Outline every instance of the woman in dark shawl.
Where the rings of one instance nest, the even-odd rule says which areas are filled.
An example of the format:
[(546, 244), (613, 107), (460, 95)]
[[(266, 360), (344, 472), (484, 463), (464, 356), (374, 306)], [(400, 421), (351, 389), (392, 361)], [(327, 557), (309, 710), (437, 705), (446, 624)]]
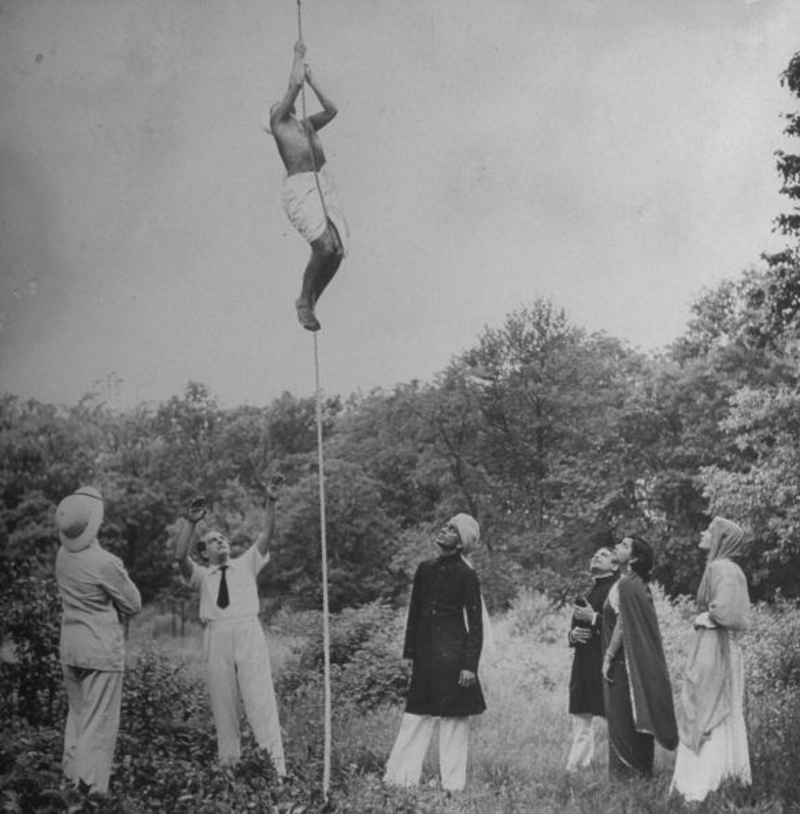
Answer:
[(733, 559), (745, 551), (745, 535), (736, 523), (716, 516), (701, 537), (700, 547), (708, 550), (708, 560), (697, 595), (699, 615), (695, 618), (693, 639), (683, 681), (679, 714), (680, 743), (671, 787), (689, 801), (701, 801), (727, 778), (735, 778), (746, 785), (750, 785), (751, 775), (744, 712), (744, 669), (739, 640), (748, 623), (750, 607), (747, 585), (743, 572)]
[(671, 751), (678, 745), (678, 737), (670, 681), (657, 618), (648, 582), (653, 563), (653, 553), (648, 543), (638, 537), (626, 537), (615, 548), (617, 559), (626, 572), (612, 588), (604, 605), (603, 631), (604, 655), (602, 671), (605, 682), (605, 700), (609, 741), (609, 771), (611, 776), (618, 779), (652, 775), (655, 741)]

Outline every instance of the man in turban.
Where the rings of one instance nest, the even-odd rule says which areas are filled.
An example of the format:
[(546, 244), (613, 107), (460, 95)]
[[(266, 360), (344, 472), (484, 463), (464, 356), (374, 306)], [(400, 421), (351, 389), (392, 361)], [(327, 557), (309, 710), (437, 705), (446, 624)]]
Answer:
[(410, 601), (403, 656), (412, 661), (412, 672), (405, 712), (397, 738), (387, 764), (384, 781), (396, 785), (410, 786), (419, 783), (422, 766), (433, 732), (435, 720), (439, 719), (439, 761), (442, 787), (449, 791), (461, 790), (465, 786), (468, 749), (470, 716), (481, 714), (486, 707), (477, 673), (483, 642), (483, 606), (478, 575), (463, 556), (480, 540), (480, 529), (475, 519), (466, 514), (457, 514), (443, 526), (434, 540), (440, 556), (420, 563), (415, 574)]

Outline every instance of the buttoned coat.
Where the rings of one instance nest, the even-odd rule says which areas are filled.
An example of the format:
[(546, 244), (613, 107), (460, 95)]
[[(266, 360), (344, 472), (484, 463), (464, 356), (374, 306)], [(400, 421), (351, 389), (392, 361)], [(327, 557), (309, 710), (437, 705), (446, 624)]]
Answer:
[[(444, 556), (421, 563), (416, 572), (412, 589), (403, 656), (413, 661), (412, 675), (407, 697), (406, 713), (442, 717), (462, 717), (480, 714), (486, 707), (477, 674), (483, 641), (482, 604), (479, 580), (475, 571), (457, 556)], [(470, 687), (459, 687), (459, 675), (463, 669), (476, 674), (476, 683)]]
[(602, 672), (602, 609), (610, 588), (617, 579), (617, 574), (598, 578), (585, 598), (596, 615), (594, 623), (579, 622), (573, 617), (570, 627), (587, 627), (590, 631), (590, 639), (584, 643), (573, 645), (574, 655), (569, 684), (569, 706), (568, 710), (570, 714), (590, 714), (596, 716), (605, 716)]
[(95, 540), (90, 546), (77, 552), (68, 551), (63, 545), (59, 547), (56, 557), (55, 572), (62, 603), (62, 613), (60, 643), (61, 664), (85, 669), (117, 672), (124, 670), (124, 636), (121, 614), (132, 615), (141, 611), (141, 599), (139, 591), (129, 577), (121, 560), (106, 550)]

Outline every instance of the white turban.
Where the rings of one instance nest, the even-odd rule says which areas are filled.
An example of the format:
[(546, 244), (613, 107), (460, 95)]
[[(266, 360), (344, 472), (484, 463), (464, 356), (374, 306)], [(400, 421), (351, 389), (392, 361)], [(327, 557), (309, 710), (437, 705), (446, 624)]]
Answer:
[(480, 527), (476, 520), (471, 516), (465, 513), (460, 513), (451, 518), (449, 523), (455, 526), (459, 533), (462, 546), (462, 551), (466, 553), (476, 546), (480, 539)]

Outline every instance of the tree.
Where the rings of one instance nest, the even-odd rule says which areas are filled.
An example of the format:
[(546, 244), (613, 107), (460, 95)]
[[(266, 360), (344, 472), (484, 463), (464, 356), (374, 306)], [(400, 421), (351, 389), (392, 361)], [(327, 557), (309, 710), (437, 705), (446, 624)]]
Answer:
[(374, 391), (365, 398), (352, 398), (337, 423), (330, 449), (332, 455), (358, 466), (378, 484), (382, 507), (389, 517), (403, 528), (409, 528), (431, 519), (439, 508), (443, 490), (441, 474), (431, 459), (434, 430), (431, 421), (431, 414), (438, 390), (430, 385), (423, 386), (417, 380), (405, 385), (398, 385), (392, 392)]
[(752, 531), (755, 539), (754, 550), (749, 558), (748, 571), (756, 587), (758, 596), (769, 596), (779, 589), (787, 596), (800, 597), (800, 393), (797, 388), (783, 385), (768, 389), (742, 389), (734, 396), (731, 413), (722, 425), (730, 432), (748, 465), (736, 469), (710, 465), (702, 472), (711, 511), (740, 521)]
[[(776, 231), (795, 240), (778, 253), (763, 255), (768, 268), (747, 278), (740, 289), (746, 325), (737, 346), (756, 350), (758, 365), (750, 365), (729, 399), (730, 412), (719, 420), (719, 429), (727, 434), (727, 442), (735, 447), (735, 455), (703, 466), (699, 480), (704, 487), (710, 510), (740, 519), (755, 533), (758, 554), (750, 564), (760, 594), (767, 595), (779, 588), (792, 596), (800, 595), (800, 540), (794, 530), (798, 516), (795, 508), (800, 502), (800, 481), (797, 476), (800, 453), (797, 441), (800, 371), (800, 211), (796, 203), (800, 198), (800, 156), (778, 149), (777, 165), (782, 181), (781, 192), (793, 202), (792, 211), (778, 215), (774, 223)], [(796, 52), (780, 79), (796, 97), (800, 97), (800, 56)], [(800, 112), (786, 114), (784, 134), (792, 139), (800, 136)]]
[[(786, 246), (782, 251), (762, 255), (769, 266), (760, 289), (753, 290), (752, 304), (761, 309), (763, 317), (757, 334), (762, 343), (779, 346), (781, 337), (799, 338), (800, 334), (800, 245), (797, 241), (800, 236), (800, 207), (796, 204), (800, 199), (800, 155), (779, 149), (776, 153), (778, 171), (782, 181), (781, 192), (793, 202), (792, 211), (778, 215), (774, 222), (775, 231), (795, 239), (794, 243)], [(781, 76), (781, 84), (789, 89), (795, 97), (800, 98), (800, 52), (796, 52)], [(800, 138), (800, 111), (784, 114), (787, 123), (783, 132), (789, 138)]]
[[(394, 577), (388, 567), (391, 547), (399, 529), (388, 517), (381, 506), (379, 485), (356, 465), (331, 458), (326, 463), (325, 481), (326, 495), (326, 539), (328, 555), (330, 608), (334, 612), (344, 607), (360, 605), (392, 594)], [(287, 487), (281, 501), (278, 538), (273, 547), (272, 565), (263, 571), (262, 584), (268, 595), (277, 593), (288, 598), (294, 606), (301, 608), (320, 608), (322, 587), (320, 546), (321, 536), (318, 475), (314, 473)]]
[(594, 525), (607, 519), (607, 509), (624, 485), (625, 476), (618, 464), (619, 419), (629, 393), (642, 369), (642, 358), (620, 342), (601, 333), (590, 334), (570, 324), (564, 312), (543, 299), (510, 315), (500, 330), (487, 329), (476, 346), (457, 359), (449, 375), (460, 375), (472, 385), (480, 420), (473, 457), (481, 461), (506, 521), (531, 532), (539, 542), (539, 550), (565, 538), (589, 536)]

